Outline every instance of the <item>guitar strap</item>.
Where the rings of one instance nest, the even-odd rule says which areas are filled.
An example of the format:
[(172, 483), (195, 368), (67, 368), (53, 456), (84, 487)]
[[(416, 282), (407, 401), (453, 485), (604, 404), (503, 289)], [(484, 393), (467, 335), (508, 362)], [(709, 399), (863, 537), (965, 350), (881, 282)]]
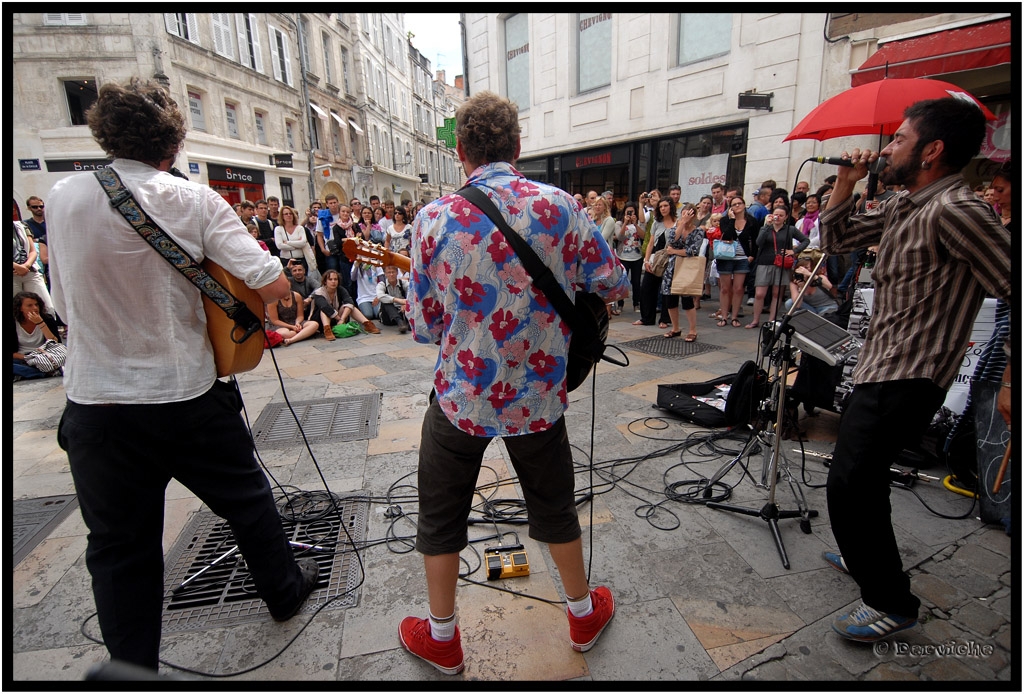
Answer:
[(604, 346), (598, 335), (596, 325), (583, 320), (578, 310), (558, 283), (548, 267), (544, 264), (526, 241), (511, 228), (498, 209), (484, 192), (473, 186), (467, 186), (455, 192), (479, 209), (493, 222), (520, 259), (525, 269), (532, 279), (535, 286), (545, 295), (561, 318), (568, 324), (573, 334), (578, 335), (583, 344), (588, 345), (587, 351), (592, 352), (595, 359), (602, 358)]
[(232, 330), (231, 339), (239, 345), (262, 327), (262, 322), (249, 308), (202, 268), (200, 264), (158, 225), (139, 204), (113, 168), (107, 167), (94, 173), (114, 207), (143, 239), (151, 246), (169, 263), (223, 311), (245, 333), (238, 339)]

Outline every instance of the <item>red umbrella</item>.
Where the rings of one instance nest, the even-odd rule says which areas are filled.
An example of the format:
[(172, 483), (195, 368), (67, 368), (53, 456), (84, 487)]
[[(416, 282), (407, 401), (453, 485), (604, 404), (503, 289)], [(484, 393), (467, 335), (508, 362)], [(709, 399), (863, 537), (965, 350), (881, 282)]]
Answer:
[(905, 109), (918, 101), (950, 97), (968, 100), (977, 105), (985, 115), (987, 120), (995, 120), (995, 115), (975, 98), (960, 87), (947, 82), (930, 79), (882, 79), (847, 90), (821, 103), (802, 120), (783, 141), (795, 139), (815, 139), (820, 141), (838, 137), (867, 134), (892, 135), (903, 122)]

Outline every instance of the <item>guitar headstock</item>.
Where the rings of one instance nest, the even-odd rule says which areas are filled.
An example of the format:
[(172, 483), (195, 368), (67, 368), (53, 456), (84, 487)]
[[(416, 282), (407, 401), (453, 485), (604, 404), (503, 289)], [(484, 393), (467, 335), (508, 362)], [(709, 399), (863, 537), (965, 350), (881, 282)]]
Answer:
[(410, 268), (410, 259), (406, 256), (394, 253), (377, 244), (373, 244), (363, 238), (346, 238), (343, 243), (343, 251), (348, 259), (354, 263), (359, 262), (381, 267), (389, 265), (394, 265), (407, 272)]

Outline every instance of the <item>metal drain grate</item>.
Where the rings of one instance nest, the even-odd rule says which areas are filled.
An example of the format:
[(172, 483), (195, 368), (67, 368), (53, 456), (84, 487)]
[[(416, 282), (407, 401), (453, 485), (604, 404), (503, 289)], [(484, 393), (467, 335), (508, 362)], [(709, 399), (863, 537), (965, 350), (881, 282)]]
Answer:
[(50, 532), (78, 507), (77, 495), (64, 495), (33, 499), (14, 500), (13, 505), (13, 517), (12, 521), (14, 563), (18, 564), (41, 542), (48, 537)]
[[(302, 431), (309, 443), (354, 441), (377, 438), (383, 392), (363, 395), (350, 396), (292, 403), (295, 418), (286, 403), (269, 403), (253, 426), (253, 435), (257, 446), (284, 446), (302, 442)], [(296, 423), (296, 417), (301, 425), (301, 432)]]
[[(236, 546), (227, 522), (205, 508), (193, 517), (166, 559), (165, 592), (163, 626), (164, 632), (180, 632), (236, 625), (271, 619), (265, 604), (255, 593), (254, 584), (245, 566), (244, 558), (236, 552), (210, 568), (180, 593), (172, 595), (172, 590)], [(295, 553), (316, 558), (320, 566), (320, 581), (299, 612), (308, 614), (333, 599), (326, 610), (354, 606), (358, 600), (357, 587), (361, 578), (360, 564), (351, 550), (350, 540), (361, 547), (365, 540), (368, 504), (359, 492), (352, 497), (336, 500), (341, 516), (335, 514), (310, 522), (282, 521), (288, 539), (295, 542), (339, 549), (335, 552), (310, 552), (296, 548)]]
[(723, 350), (725, 347), (704, 342), (695, 342), (687, 343), (683, 338), (667, 339), (660, 335), (638, 339), (617, 345), (621, 347), (631, 349), (662, 357), (681, 359), (712, 351)]

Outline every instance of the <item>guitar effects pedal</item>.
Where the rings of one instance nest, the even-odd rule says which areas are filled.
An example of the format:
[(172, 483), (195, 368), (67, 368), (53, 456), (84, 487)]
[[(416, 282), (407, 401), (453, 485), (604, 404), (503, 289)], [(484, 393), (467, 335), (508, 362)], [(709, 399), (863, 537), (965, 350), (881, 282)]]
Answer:
[(493, 580), (525, 576), (529, 576), (529, 563), (523, 545), (500, 546), (485, 549), (484, 556), (487, 569), (487, 580)]

